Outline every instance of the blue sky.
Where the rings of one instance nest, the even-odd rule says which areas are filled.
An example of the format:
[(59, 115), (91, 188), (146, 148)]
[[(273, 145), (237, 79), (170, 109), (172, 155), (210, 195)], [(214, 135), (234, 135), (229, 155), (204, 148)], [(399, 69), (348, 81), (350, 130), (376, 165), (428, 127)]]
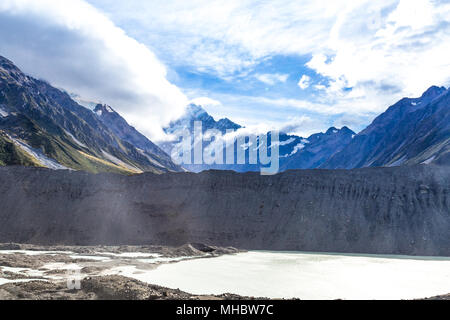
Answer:
[[(91, 3), (108, 14), (112, 20), (134, 37), (150, 46), (170, 70), (168, 79), (182, 89), (189, 99), (205, 97), (215, 100), (209, 105), (202, 99), (206, 109), (216, 117), (228, 117), (240, 123), (257, 126), (262, 123), (280, 127), (298, 121), (298, 134), (307, 135), (313, 132), (322, 131), (332, 125), (340, 127), (346, 125), (357, 131), (363, 129), (375, 116), (404, 95), (417, 95), (433, 84), (431, 79), (402, 88), (402, 80), (391, 83), (389, 76), (384, 79), (367, 79), (363, 76), (354, 79), (331, 66), (322, 71), (319, 63), (310, 63), (314, 56), (325, 55), (325, 63), (329, 63), (341, 52), (348, 56), (360, 54), (360, 61), (355, 57), (356, 68), (365, 68), (365, 59), (377, 62), (370, 52), (345, 52), (345, 44), (371, 47), (384, 46), (380, 53), (387, 56), (396, 54), (400, 60), (409, 53), (386, 43), (395, 40), (410, 45), (413, 37), (425, 41), (439, 37), (446, 27), (438, 26), (449, 19), (441, 16), (449, 7), (441, 7), (438, 2), (409, 0), (403, 1), (347, 1), (303, 1), (233, 1), (193, 1), (188, 4), (178, 1), (168, 1), (156, 6), (152, 0), (147, 6), (136, 0), (128, 1), (126, 6), (111, 0), (90, 0)], [(320, 111), (322, 104), (341, 106), (329, 112)], [(439, 85), (448, 84), (449, 74), (440, 79)], [(395, 34), (408, 27), (410, 31), (398, 38)], [(380, 73), (390, 69), (390, 62), (381, 67)], [(350, 61), (344, 61), (339, 68), (345, 68)], [(312, 106), (302, 107), (302, 101), (308, 102)], [(366, 95), (370, 95), (371, 102), (364, 101)], [(356, 88), (356, 95), (352, 96), (353, 84)], [(384, 37), (376, 34), (385, 31)], [(350, 64), (348, 74), (354, 68)], [(368, 104), (362, 107), (357, 104)]]
[[(266, 130), (273, 127), (282, 128), (291, 128), (293, 123), (298, 122), (297, 133), (305, 136), (320, 131), (324, 131), (329, 127), (346, 125), (357, 131), (363, 129), (378, 111), (371, 111), (348, 117), (345, 112), (319, 113), (312, 108), (306, 109), (301, 108), (302, 101), (321, 102), (322, 91), (315, 86), (329, 86), (329, 79), (317, 73), (306, 65), (312, 58), (312, 52), (297, 52), (290, 50), (283, 50), (254, 55), (240, 46), (222, 41), (218, 35), (196, 34), (197, 21), (194, 21), (190, 32), (194, 33), (194, 37), (178, 30), (167, 30), (166, 26), (154, 28), (154, 24), (146, 22), (153, 16), (137, 14), (138, 9), (153, 11), (153, 4), (146, 5), (133, 1), (127, 5), (127, 10), (120, 4), (102, 0), (89, 0), (92, 4), (103, 11), (123, 29), (135, 38), (149, 46), (168, 67), (168, 80), (181, 88), (190, 100), (203, 105), (215, 118), (226, 117), (246, 126), (253, 126)], [(197, 11), (212, 11), (221, 16), (220, 7), (225, 2), (200, 2), (186, 8), (180, 8), (175, 1), (170, 4), (181, 11), (176, 14), (182, 19), (183, 12), (190, 11), (194, 17)], [(189, 51), (202, 51), (209, 57), (201, 56), (194, 60), (180, 58), (179, 50), (186, 50), (186, 55), (190, 55)], [(263, 10), (256, 2), (249, 2), (243, 6), (251, 15), (252, 10)], [(237, 16), (247, 14), (239, 12), (243, 9), (232, 2), (229, 15), (233, 16), (235, 10)], [(183, 42), (179, 47), (189, 47), (184, 49), (174, 48), (168, 41)], [(298, 35), (286, 41), (302, 42), (302, 34)], [(291, 105), (282, 103), (286, 99), (291, 100)], [(215, 56), (224, 55), (225, 59)], [(281, 2), (278, 6), (286, 4)]]
[(192, 101), (202, 104), (214, 117), (227, 117), (253, 130), (284, 129), (303, 136), (325, 130), (331, 126), (341, 127), (345, 125), (356, 131), (363, 129), (377, 115), (404, 96), (417, 97), (431, 85), (449, 86), (450, 82), (450, 5), (448, 1), (424, 0), (336, 0), (267, 1), (243, 0), (167, 0), (163, 1), (69, 0), (63, 2), (55, 0), (3, 0), (0, 4), (0, 53), (14, 61), (27, 73), (43, 78), (88, 100), (109, 103), (131, 123), (153, 140), (163, 139), (162, 126), (182, 115), (185, 106)]
[[(189, 66), (177, 66), (174, 73), (167, 78), (179, 87), (195, 102), (205, 105), (206, 109), (217, 117), (227, 117), (239, 122), (249, 124), (272, 121), (281, 123), (291, 118), (308, 115), (318, 117), (312, 112), (286, 106), (275, 106), (253, 98), (280, 99), (286, 98), (304, 100), (314, 100), (317, 91), (311, 87), (301, 89), (298, 84), (302, 75), (307, 75), (312, 83), (326, 83), (326, 79), (308, 69), (305, 65), (309, 57), (292, 55), (288, 56), (276, 55), (258, 62), (243, 74), (238, 73), (230, 75), (225, 79), (213, 73), (198, 71)], [(215, 101), (208, 103), (208, 99), (195, 99), (199, 97), (207, 97)], [(332, 125), (332, 117), (326, 121), (326, 126)]]

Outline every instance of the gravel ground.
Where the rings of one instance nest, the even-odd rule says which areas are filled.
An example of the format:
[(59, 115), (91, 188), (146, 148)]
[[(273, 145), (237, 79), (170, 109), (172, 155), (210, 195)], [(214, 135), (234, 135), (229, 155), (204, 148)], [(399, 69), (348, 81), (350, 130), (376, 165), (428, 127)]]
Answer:
[(206, 295), (202, 296), (194, 295), (175, 289), (170, 289), (148, 284), (122, 276), (115, 275), (111, 276), (87, 277), (81, 281), (81, 290), (69, 290), (67, 286), (66, 282), (55, 282), (37, 281), (17, 283), (11, 283), (0, 286), (0, 300), (226, 300), (253, 299), (249, 297), (243, 297), (231, 294), (226, 294), (218, 296), (210, 296)]
[[(118, 300), (156, 300), (163, 299), (178, 300), (243, 299), (239, 295), (228, 294), (217, 296), (201, 296), (149, 284), (120, 275), (120, 268), (134, 267), (138, 270), (144, 271), (153, 269), (164, 263), (175, 263), (180, 260), (191, 259), (211, 258), (226, 254), (232, 254), (241, 252), (234, 248), (222, 248), (197, 244), (191, 244), (179, 247), (155, 246), (92, 246), (88, 247), (72, 246), (41, 246), (17, 244), (0, 244), (0, 290), (0, 300)], [(79, 270), (80, 289), (69, 289), (68, 280), (71, 276), (70, 270), (74, 268)]]

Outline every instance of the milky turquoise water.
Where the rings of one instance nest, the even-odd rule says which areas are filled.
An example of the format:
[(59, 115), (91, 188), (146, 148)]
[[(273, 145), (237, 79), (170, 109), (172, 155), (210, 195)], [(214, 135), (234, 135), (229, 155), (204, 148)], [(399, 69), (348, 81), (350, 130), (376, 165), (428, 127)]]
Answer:
[(147, 282), (171, 288), (177, 288), (195, 294), (211, 294), (232, 293), (249, 296), (276, 298), (325, 299), (412, 299), (450, 293), (450, 258), (429, 258), (421, 257), (320, 254), (293, 252), (270, 252), (254, 251), (251, 252), (214, 258), (191, 260), (162, 265), (155, 270), (143, 272), (130, 272), (129, 276)]
[[(3, 254), (23, 254), (30, 255), (43, 254), (54, 255), (63, 253), (75, 258), (83, 258), (98, 263), (108, 263), (113, 258), (127, 259), (125, 265), (118, 260), (117, 265), (103, 271), (98, 275), (119, 274), (131, 277), (142, 281), (171, 288), (179, 288), (184, 291), (195, 294), (212, 294), (233, 293), (247, 296), (277, 298), (323, 299), (408, 299), (421, 298), (450, 293), (450, 258), (438, 257), (421, 257), (316, 253), (255, 251), (233, 255), (227, 255), (216, 258), (204, 258), (189, 260), (196, 257), (163, 258), (159, 254), (139, 253), (100, 253), (96, 255), (83, 256), (70, 252), (36, 251), (2, 251)], [(26, 275), (30, 277), (43, 276), (49, 279), (58, 279), (61, 277), (45, 276), (42, 270), (35, 270), (24, 268), (11, 268), (2, 266), (0, 270), (13, 272)], [(67, 269), (80, 266), (64, 263), (47, 264), (44, 269)], [(155, 269), (143, 267), (142, 263), (147, 264), (163, 263)], [(16, 280), (0, 279), (0, 285), (5, 283), (30, 280)]]

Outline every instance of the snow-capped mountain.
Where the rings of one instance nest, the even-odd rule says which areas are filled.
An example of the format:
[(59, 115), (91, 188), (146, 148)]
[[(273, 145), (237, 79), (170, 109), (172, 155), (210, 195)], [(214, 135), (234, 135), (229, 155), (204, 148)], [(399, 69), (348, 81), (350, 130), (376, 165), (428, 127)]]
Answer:
[(346, 168), (344, 169), (367, 167), (438, 163), (450, 164), (450, 91), (442, 87), (431, 86), (420, 98), (403, 98), (378, 117), (364, 130), (353, 138), (350, 144), (323, 164), (322, 168)]
[[(24, 74), (10, 60), (0, 56), (0, 165), (7, 165), (14, 164), (46, 167), (56, 169), (65, 169), (84, 170), (92, 172), (112, 172), (130, 174), (148, 171), (159, 173), (170, 171), (182, 171), (161, 150), (148, 141), (141, 140), (138, 147), (134, 145), (139, 135), (126, 125), (126, 121), (120, 121), (118, 114), (114, 113), (115, 117), (103, 117), (97, 113), (76, 103), (67, 93), (53, 87), (45, 81), (35, 79)], [(110, 120), (111, 128), (106, 125)]]
[(181, 167), (173, 163), (169, 155), (133, 127), (128, 124), (125, 119), (110, 106), (101, 104), (97, 104), (94, 109), (95, 113), (104, 124), (116, 135), (121, 139), (133, 145), (140, 153), (148, 158), (155, 165), (169, 169), (173, 171), (183, 171)]
[(166, 133), (171, 134), (175, 133), (181, 129), (182, 130), (188, 128), (193, 128), (195, 120), (202, 122), (202, 126), (203, 132), (208, 130), (213, 129), (219, 130), (222, 134), (226, 133), (226, 130), (232, 130), (234, 131), (241, 128), (241, 126), (233, 122), (227, 118), (220, 119), (217, 121), (210, 115), (200, 106), (195, 104), (191, 104), (187, 106), (187, 107), (184, 115), (179, 119), (171, 123), (169, 127), (165, 128)]
[(281, 170), (294, 169), (306, 169), (317, 168), (333, 155), (341, 150), (350, 143), (355, 135), (355, 132), (354, 132), (345, 126), (339, 129), (332, 127), (324, 133), (317, 133), (312, 135), (306, 139), (301, 138), (298, 144), (294, 145), (292, 149), (287, 149), (286, 152), (281, 153)]
[[(66, 93), (41, 80), (37, 80), (24, 74), (8, 59), (0, 57), (0, 165), (17, 165), (40, 166), (56, 169), (70, 169), (94, 172), (115, 172), (128, 174), (149, 171), (158, 173), (189, 170), (197, 172), (209, 169), (232, 170), (240, 172), (259, 171), (263, 166), (259, 161), (255, 164), (250, 164), (248, 152), (258, 150), (248, 138), (240, 144), (233, 142), (234, 164), (182, 164), (183, 168), (175, 163), (169, 155), (181, 139), (156, 145), (127, 123), (112, 107), (98, 104), (93, 111), (78, 104)], [(450, 164), (450, 91), (443, 87), (432, 86), (418, 98), (403, 98), (374, 120), (372, 124), (358, 134), (346, 127), (340, 129), (332, 127), (325, 132), (303, 137), (281, 133), (278, 140), (280, 170), (322, 168), (355, 168), (375, 166), (392, 166), (429, 163)], [(193, 133), (194, 122), (201, 121), (203, 134), (212, 128), (221, 133), (234, 132), (239, 135), (246, 129), (227, 118), (216, 120), (199, 105), (192, 104), (187, 107), (185, 115), (165, 128), (166, 133), (173, 136), (184, 130)], [(245, 152), (245, 164), (236, 164), (237, 150)], [(211, 147), (211, 142), (203, 142), (203, 148)], [(223, 145), (224, 163), (227, 145)]]
[[(332, 155), (341, 150), (351, 141), (355, 133), (346, 127), (339, 129), (332, 127), (324, 133), (314, 134), (307, 138), (280, 133), (278, 145), (280, 155), (279, 159), (281, 171), (292, 169), (305, 169), (316, 168), (328, 159)], [(164, 131), (172, 135), (187, 129), (193, 135), (194, 122), (199, 121), (202, 123), (202, 131), (204, 132), (210, 129), (215, 129), (224, 134), (229, 130), (234, 132), (244, 127), (226, 118), (217, 121), (200, 106), (192, 104), (187, 107), (185, 115), (177, 121), (171, 123)], [(247, 139), (245, 144), (239, 145), (235, 142), (233, 148), (237, 153), (238, 148), (246, 149), (245, 164), (237, 164), (236, 154), (234, 157), (234, 164), (226, 164), (226, 159), (224, 158), (223, 164), (183, 164), (183, 167), (195, 172), (211, 169), (222, 170), (233, 170), (239, 172), (256, 171), (260, 171), (262, 166), (259, 160), (257, 164), (250, 164), (248, 150), (252, 148), (256, 150), (257, 147), (252, 145)], [(176, 139), (174, 142), (160, 144), (166, 152), (170, 154), (175, 146), (180, 143), (181, 139)], [(211, 143), (203, 141), (203, 148), (207, 148)], [(224, 144), (224, 149), (222, 153), (226, 156), (226, 144)], [(271, 146), (271, 136), (269, 132), (269, 146)]]

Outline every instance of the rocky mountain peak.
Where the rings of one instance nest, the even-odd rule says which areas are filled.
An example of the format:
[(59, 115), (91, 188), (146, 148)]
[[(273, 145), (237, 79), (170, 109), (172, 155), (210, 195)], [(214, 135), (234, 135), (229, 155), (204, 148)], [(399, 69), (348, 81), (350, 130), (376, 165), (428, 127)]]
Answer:
[(44, 80), (39, 80), (25, 74), (8, 59), (0, 56), (0, 130), (6, 134), (6, 138), (2, 138), (4, 144), (15, 147), (16, 152), (13, 158), (9, 156), (7, 164), (24, 163), (23, 158), (30, 159), (32, 163), (53, 169), (64, 168), (94, 172), (111, 172), (127, 174), (148, 171), (156, 173), (161, 173), (169, 171), (183, 171), (180, 167), (174, 164), (168, 155), (132, 127), (127, 124), (125, 120), (108, 105), (100, 104), (96, 105), (93, 112), (74, 101), (66, 91), (54, 87)]
[(369, 126), (356, 136), (354, 140), (340, 152), (335, 154), (320, 167), (332, 169), (340, 168), (347, 169), (374, 166), (394, 166), (416, 164), (443, 163), (448, 162), (448, 137), (449, 109), (448, 90), (444, 87), (432, 86), (419, 98), (404, 98), (393, 105), (375, 119)]
[(13, 62), (8, 59), (4, 57), (0, 56), (0, 68), (7, 70), (12, 70), (19, 71), (19, 69), (15, 66)]
[(235, 130), (236, 130), (243, 127), (235, 123), (227, 118), (223, 118), (219, 120), (218, 119), (217, 123), (220, 128)]
[(356, 134), (352, 130), (345, 126), (340, 129), (335, 128), (337, 127), (332, 127), (327, 130), (326, 135), (339, 134)]
[(186, 109), (186, 113), (185, 116), (191, 118), (198, 118), (200, 115), (207, 114), (206, 110), (205, 110), (199, 105), (193, 104), (189, 104)]
[(93, 111), (99, 116), (103, 116), (109, 114), (115, 114), (116, 112), (109, 106), (105, 104), (97, 104)]
[(224, 118), (217, 121), (201, 106), (195, 104), (191, 104), (186, 107), (186, 111), (184, 115), (180, 118), (169, 125), (165, 130), (168, 133), (172, 133), (176, 132), (181, 129), (183, 130), (185, 129), (192, 130), (195, 121), (201, 121), (202, 125), (203, 131), (210, 129), (216, 129), (224, 133), (229, 129), (234, 130), (241, 128), (241, 126), (233, 122), (227, 118)]
[(6, 82), (13, 83), (17, 83), (21, 84), (29, 82), (29, 80), (27, 76), (23, 73), (21, 71), (17, 66), (15, 66), (13, 62), (8, 59), (1, 56), (0, 57), (0, 75), (2, 75), (2, 77), (0, 77), (0, 83), (4, 80), (6, 80)]
[(330, 127), (326, 132), (327, 135), (333, 134), (337, 134), (339, 131), (338, 129), (334, 127)]
[(433, 99), (438, 96), (445, 92), (447, 89), (444, 87), (432, 86), (424, 92), (421, 97), (422, 98)]

